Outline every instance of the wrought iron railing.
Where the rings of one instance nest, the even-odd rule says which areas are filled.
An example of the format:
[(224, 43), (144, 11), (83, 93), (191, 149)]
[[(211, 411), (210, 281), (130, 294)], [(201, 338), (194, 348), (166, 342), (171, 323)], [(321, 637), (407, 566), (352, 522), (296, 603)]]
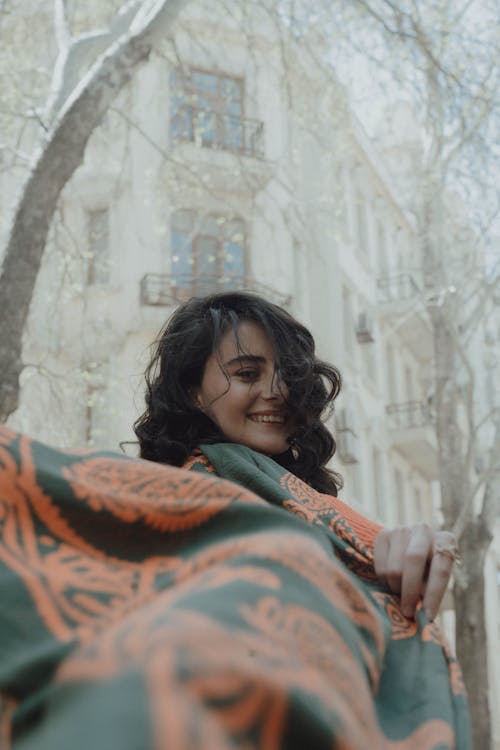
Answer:
[(258, 158), (264, 158), (264, 123), (258, 120), (225, 114), (213, 110), (186, 104), (180, 107), (173, 117), (172, 126), (173, 138), (181, 140), (199, 142), (204, 146), (226, 150)]
[(383, 304), (402, 301), (414, 298), (418, 295), (421, 290), (413, 275), (408, 272), (402, 272), (381, 277), (377, 280), (378, 294), (378, 301)]
[(218, 292), (229, 291), (250, 291), (259, 294), (270, 301), (283, 307), (288, 307), (291, 301), (291, 296), (278, 291), (272, 287), (261, 283), (250, 276), (210, 275), (191, 276), (185, 275), (149, 273), (142, 277), (140, 284), (140, 299), (142, 305), (155, 306), (167, 306), (174, 305), (194, 297), (199, 297)]
[(421, 401), (414, 400), (406, 402), (389, 404), (386, 408), (386, 412), (389, 418), (390, 426), (394, 429), (407, 429), (418, 428), (433, 425), (435, 420), (431, 409), (428, 403)]

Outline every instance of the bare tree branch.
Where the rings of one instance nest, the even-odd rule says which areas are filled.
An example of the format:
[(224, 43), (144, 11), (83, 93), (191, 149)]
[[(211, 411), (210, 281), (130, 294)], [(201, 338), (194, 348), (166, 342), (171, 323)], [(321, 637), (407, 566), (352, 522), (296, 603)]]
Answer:
[(58, 114), (37, 158), (23, 190), (21, 201), (16, 210), (0, 276), (0, 290), (5, 328), (9, 335), (0, 341), (0, 368), (4, 376), (0, 388), (0, 418), (4, 419), (16, 408), (18, 396), (18, 377), (22, 369), (21, 356), (22, 335), (49, 228), (61, 191), (82, 160), (88, 139), (118, 92), (132, 76), (139, 64), (149, 56), (154, 39), (179, 12), (186, 3), (182, 0), (158, 0), (145, 3), (143, 12), (130, 29), (111, 45), (69, 96), (67, 94), (64, 108)]
[(67, 0), (54, 0), (54, 18), (55, 36), (59, 52), (59, 54), (66, 52), (70, 45), (71, 41), (71, 34), (68, 21), (67, 12)]

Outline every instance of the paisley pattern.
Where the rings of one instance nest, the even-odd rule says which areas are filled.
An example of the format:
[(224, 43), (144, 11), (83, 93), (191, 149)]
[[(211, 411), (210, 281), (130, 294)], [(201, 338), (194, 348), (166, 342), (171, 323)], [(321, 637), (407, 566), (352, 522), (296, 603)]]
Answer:
[[(350, 569), (360, 577), (369, 580), (375, 580), (373, 568), (373, 539), (381, 528), (378, 524), (372, 523), (350, 510), (350, 524), (345, 512), (346, 506), (337, 499), (318, 492), (290, 473), (286, 471), (279, 480), (280, 486), (293, 497), (284, 501), (284, 505), (287, 509), (314, 524), (321, 526), (326, 525), (336, 536), (340, 540), (345, 542), (341, 549), (337, 550), (339, 555)], [(355, 525), (358, 520), (358, 534), (350, 526)], [(361, 535), (365, 531), (365, 540)]]
[[(65, 454), (0, 427), (0, 750), (137, 750), (291, 750), (309, 748), (428, 750), (435, 747), (468, 749), (467, 713), (460, 672), (436, 627), (419, 612), (418, 623), (404, 620), (395, 599), (374, 580), (372, 542), (378, 528), (332, 498), (318, 493), (268, 459), (238, 445), (215, 445), (195, 454), (183, 470), (98, 451)], [(420, 673), (405, 675), (405, 665), (411, 662)], [(405, 716), (395, 727), (387, 716)], [(411, 657), (416, 647), (424, 669)], [(415, 684), (425, 693), (415, 697)]]
[(148, 525), (163, 531), (177, 531), (190, 529), (204, 523), (211, 517), (222, 511), (233, 499), (233, 494), (222, 488), (221, 483), (215, 480), (211, 485), (204, 479), (195, 475), (188, 475), (182, 470), (171, 467), (167, 482), (164, 472), (158, 464), (144, 461), (136, 461), (133, 466), (127, 467), (126, 475), (122, 476), (123, 469), (115, 460), (101, 457), (93, 457), (62, 469), (61, 474), (70, 484), (76, 497), (85, 502), (95, 511), (107, 510), (122, 521), (132, 523), (142, 520)]
[[(373, 596), (382, 606), (386, 614), (391, 627), (391, 636), (393, 640), (398, 640), (407, 638), (411, 638), (416, 635), (418, 630), (417, 619), (407, 618), (403, 613), (396, 597), (392, 594), (374, 591)], [(422, 631), (421, 636), (422, 641), (427, 640), (425, 636), (426, 629), (431, 627), (435, 629), (437, 635), (439, 632), (436, 625), (428, 623)], [(438, 645), (442, 645), (438, 636), (434, 642)]]

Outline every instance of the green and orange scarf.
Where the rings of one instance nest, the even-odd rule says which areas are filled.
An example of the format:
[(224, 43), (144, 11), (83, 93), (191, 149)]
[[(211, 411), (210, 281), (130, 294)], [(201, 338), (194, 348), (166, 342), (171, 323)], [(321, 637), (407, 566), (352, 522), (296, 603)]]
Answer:
[(0, 748), (18, 750), (304, 750), (438, 750), (470, 748), (467, 709), (460, 672), (437, 629), (419, 609), (416, 622), (403, 617), (397, 599), (378, 583), (373, 570), (373, 540), (379, 528), (334, 498), (319, 494), (269, 459), (241, 446), (226, 444), (203, 446), (183, 470), (105, 452), (61, 452), (0, 427)]

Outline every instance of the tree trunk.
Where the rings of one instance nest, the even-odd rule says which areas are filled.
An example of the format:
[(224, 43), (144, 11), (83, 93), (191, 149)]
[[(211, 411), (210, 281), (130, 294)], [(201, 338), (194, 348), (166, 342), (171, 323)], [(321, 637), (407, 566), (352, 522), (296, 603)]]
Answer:
[(83, 160), (87, 142), (121, 88), (129, 81), (139, 64), (149, 57), (155, 35), (170, 22), (185, 4), (187, 0), (158, 0), (144, 4), (143, 9), (150, 11), (139, 19), (143, 23), (136, 23), (140, 10), (131, 25), (132, 32), (127, 32), (110, 47), (76, 88), (46, 139), (22, 192), (16, 211), (5, 254), (0, 279), (0, 304), (2, 323), (0, 343), (0, 421), (4, 421), (18, 407), (19, 391), (19, 376), (22, 370), (22, 337), (51, 222), (62, 190)]
[[(479, 750), (491, 750), (491, 724), (488, 699), (487, 643), (484, 580), (484, 566), (486, 553), (491, 539), (491, 533), (483, 524), (480, 518), (474, 518), (473, 509), (469, 507), (467, 512), (471, 520), (465, 525), (458, 540), (464, 569), (456, 571), (453, 593), (456, 624), (455, 628), (457, 657), (462, 670), (469, 700), (473, 738), (473, 747)], [(464, 436), (459, 424), (457, 406), (461, 398), (454, 377), (457, 367), (457, 358), (448, 316), (445, 305), (434, 317), (436, 384), (437, 430), (439, 449), (441, 497), (446, 529), (452, 529), (465, 505), (471, 504), (470, 468), (466, 462), (467, 441), (470, 437)]]
[(426, 239), (423, 255), (429, 303), (428, 309), (432, 324), (434, 344), (434, 372), (436, 423), (439, 463), (441, 501), (445, 528), (452, 530), (465, 509), (468, 520), (461, 530), (458, 541), (464, 566), (456, 572), (453, 590), (457, 657), (461, 667), (469, 700), (474, 750), (491, 750), (491, 723), (488, 698), (489, 691), (484, 576), (485, 555), (493, 535), (481, 517), (475, 517), (472, 505), (471, 468), (467, 459), (469, 445), (474, 435), (464, 433), (464, 428), (460, 426), (459, 411), (462, 395), (456, 376), (460, 367), (455, 316), (452, 302), (449, 297), (444, 261), (439, 252), (440, 235), (434, 227), (440, 227), (440, 196), (431, 194), (424, 205), (425, 228), (423, 235)]
[(488, 690), (488, 653), (485, 606), (484, 577), (484, 566), (486, 553), (491, 536), (476, 522), (469, 525), (464, 531), (461, 549), (465, 574), (456, 576), (453, 590), (456, 616), (456, 641), (457, 657), (462, 669), (469, 701), (472, 727), (473, 747), (477, 750), (491, 750), (491, 726)]

